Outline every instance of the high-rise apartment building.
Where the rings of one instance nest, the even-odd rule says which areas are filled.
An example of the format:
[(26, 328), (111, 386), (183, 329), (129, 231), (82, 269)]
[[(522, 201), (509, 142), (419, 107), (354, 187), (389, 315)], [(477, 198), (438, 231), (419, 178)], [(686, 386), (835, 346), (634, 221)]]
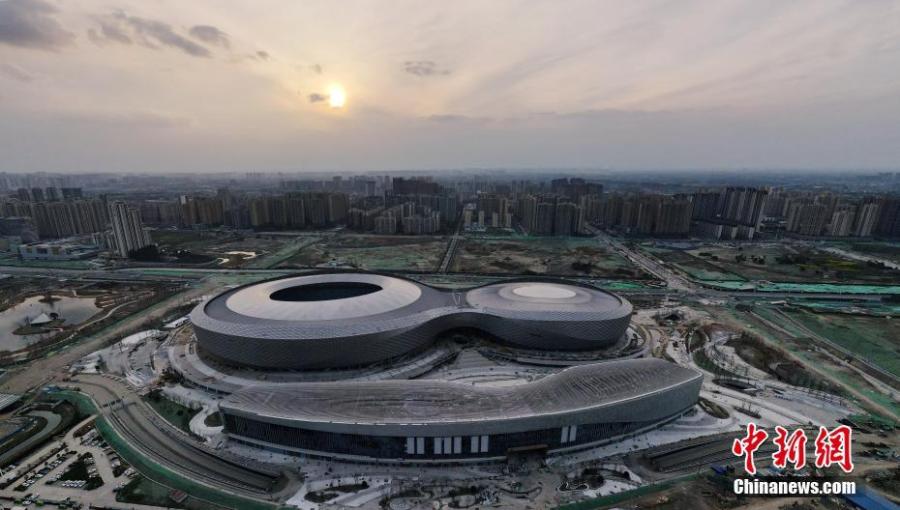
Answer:
[(880, 206), (879, 217), (873, 233), (877, 235), (888, 237), (900, 237), (900, 197), (890, 197), (882, 200)]
[(129, 253), (151, 244), (150, 234), (144, 229), (140, 216), (139, 209), (131, 206), (122, 201), (117, 201), (110, 204), (109, 212), (116, 253), (122, 257), (127, 257)]
[(876, 202), (872, 201), (866, 201), (858, 205), (853, 228), (853, 235), (859, 237), (867, 237), (871, 236), (879, 216), (880, 205)]

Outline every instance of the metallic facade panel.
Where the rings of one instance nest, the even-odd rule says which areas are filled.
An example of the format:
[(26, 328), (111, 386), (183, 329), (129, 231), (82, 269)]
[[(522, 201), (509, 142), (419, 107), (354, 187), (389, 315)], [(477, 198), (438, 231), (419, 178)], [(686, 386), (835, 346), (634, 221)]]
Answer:
[[(309, 448), (326, 452), (349, 453), (368, 444), (382, 445), (371, 455), (402, 455), (406, 450), (407, 438), (449, 438), (478, 437), (484, 446), (475, 454), (494, 455), (506, 448), (527, 445), (533, 440), (552, 441), (551, 447), (566, 447), (589, 443), (670, 420), (692, 407), (698, 399), (702, 378), (700, 373), (660, 359), (636, 359), (615, 361), (572, 367), (534, 382), (508, 387), (475, 386), (447, 381), (421, 380), (284, 384), (249, 388), (226, 397), (220, 405), (228, 433), (277, 445)], [(496, 444), (488, 452), (486, 435)], [(462, 456), (472, 456), (468, 447)], [(435, 455), (448, 455), (443, 449)]]
[[(624, 334), (629, 324), (632, 307), (626, 300), (598, 289), (561, 280), (541, 279), (516, 280), (479, 287), (466, 291), (443, 291), (410, 280), (374, 273), (324, 273), (275, 279), (231, 289), (197, 306), (191, 313), (191, 319), (200, 347), (227, 362), (264, 368), (293, 369), (317, 369), (359, 366), (393, 358), (428, 346), (438, 333), (454, 328), (465, 327), (477, 328), (511, 344), (533, 349), (578, 350), (600, 349), (613, 344)], [(324, 283), (358, 282), (376, 285), (382, 290), (361, 296), (321, 301), (287, 302), (270, 299), (271, 294), (285, 288)]]

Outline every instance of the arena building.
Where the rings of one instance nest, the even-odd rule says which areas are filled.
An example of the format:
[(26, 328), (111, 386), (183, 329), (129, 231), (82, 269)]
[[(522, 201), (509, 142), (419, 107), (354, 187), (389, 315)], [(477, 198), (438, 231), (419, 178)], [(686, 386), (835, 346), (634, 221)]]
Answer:
[(510, 460), (514, 455), (563, 453), (593, 447), (642, 432), (678, 418), (697, 402), (703, 375), (657, 358), (605, 362), (572, 367), (533, 382), (510, 386), (476, 386), (462, 383), (427, 379), (362, 382), (301, 383), (250, 387), (227, 396), (220, 405), (226, 432), (233, 440), (283, 453), (308, 455), (359, 461), (418, 463), (450, 463)]
[(629, 325), (632, 307), (626, 300), (593, 287), (560, 280), (546, 279), (512, 280), (461, 291), (440, 290), (411, 280), (382, 274), (329, 272), (273, 279), (231, 289), (197, 306), (190, 316), (200, 350), (227, 363), (270, 369), (326, 369), (362, 366), (400, 356), (429, 346), (439, 333), (456, 328), (476, 328), (517, 347), (562, 351), (591, 350), (610, 346), (621, 340)]

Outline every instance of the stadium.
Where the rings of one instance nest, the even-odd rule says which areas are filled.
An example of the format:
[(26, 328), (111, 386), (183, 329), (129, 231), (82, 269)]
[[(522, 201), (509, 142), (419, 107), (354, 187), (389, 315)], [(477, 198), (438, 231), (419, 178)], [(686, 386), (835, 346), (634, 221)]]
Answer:
[(512, 280), (461, 291), (440, 290), (411, 280), (382, 274), (330, 272), (273, 279), (231, 289), (196, 307), (190, 316), (199, 345), (203, 352), (231, 364), (269, 369), (314, 370), (364, 366), (426, 348), (442, 332), (457, 328), (475, 328), (511, 345), (529, 349), (550, 349), (560, 351), (592, 350), (610, 346), (621, 340), (629, 325), (633, 306), (624, 299), (590, 286), (552, 279)]
[[(433, 464), (495, 461), (536, 454), (543, 456), (590, 448), (649, 430), (679, 418), (697, 403), (702, 377), (699, 373), (659, 359), (642, 357), (646, 351), (636, 349), (629, 360), (619, 357), (638, 339), (629, 329), (633, 306), (622, 298), (586, 284), (550, 278), (513, 279), (466, 289), (445, 290), (387, 274), (331, 271), (283, 277), (228, 289), (197, 306), (190, 315), (196, 341), (173, 347), (169, 357), (186, 382), (221, 395), (218, 407), (227, 436), (237, 443), (287, 454), (369, 462)], [(475, 346), (438, 340), (442, 332), (475, 331), (487, 338)], [(498, 360), (497, 350), (512, 356)]]
[(422, 380), (285, 384), (253, 387), (232, 394), (220, 404), (227, 434), (234, 440), (283, 453), (342, 458), (359, 461), (433, 463), (505, 460), (517, 454), (534, 453), (548, 455), (589, 448), (654, 428), (677, 418), (695, 405), (702, 381), (702, 374), (659, 359), (623, 360), (572, 367), (537, 381), (513, 386), (474, 386), (455, 382)]

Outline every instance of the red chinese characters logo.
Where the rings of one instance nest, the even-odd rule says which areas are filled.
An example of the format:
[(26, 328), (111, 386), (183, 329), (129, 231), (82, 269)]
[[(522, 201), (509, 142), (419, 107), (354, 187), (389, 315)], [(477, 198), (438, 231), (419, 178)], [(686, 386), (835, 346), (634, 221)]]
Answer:
[[(829, 431), (826, 427), (820, 427), (814, 442), (815, 450), (815, 467), (822, 468), (838, 465), (846, 474), (852, 472), (853, 468), (851, 447), (852, 429), (844, 424)], [(797, 429), (790, 433), (783, 427), (775, 426), (776, 435), (773, 440), (778, 449), (772, 456), (774, 467), (785, 468), (790, 464), (798, 470), (806, 466), (806, 448), (808, 440), (806, 433), (803, 429)], [(751, 475), (756, 474), (754, 454), (764, 443), (768, 437), (768, 433), (751, 422), (747, 426), (746, 435), (733, 441), (732, 450), (733, 455), (744, 457), (744, 470)]]
[(732, 453), (737, 456), (744, 456), (744, 468), (747, 473), (752, 475), (756, 473), (754, 454), (765, 441), (768, 437), (768, 433), (765, 430), (757, 429), (756, 424), (751, 422), (747, 426), (747, 433), (745, 437), (735, 439), (732, 446)]
[(787, 430), (777, 425), (775, 429), (777, 435), (774, 441), (779, 449), (772, 455), (774, 467), (785, 468), (789, 462), (794, 466), (794, 469), (802, 469), (806, 464), (806, 450), (807, 438), (804, 429), (797, 429), (789, 435)]
[(851, 446), (852, 430), (847, 425), (842, 425), (830, 431), (824, 427), (820, 427), (819, 432), (815, 440), (815, 465), (820, 468), (827, 467), (836, 464), (846, 473), (850, 473), (853, 469)]

